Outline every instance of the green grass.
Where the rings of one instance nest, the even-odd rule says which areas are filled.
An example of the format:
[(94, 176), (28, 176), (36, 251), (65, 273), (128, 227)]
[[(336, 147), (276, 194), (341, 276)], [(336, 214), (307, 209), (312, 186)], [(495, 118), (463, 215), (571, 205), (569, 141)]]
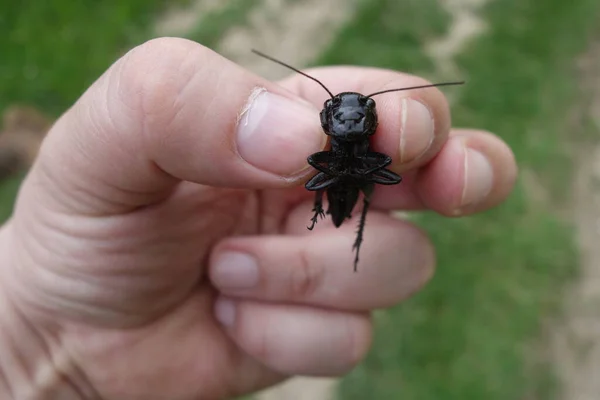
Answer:
[(0, 13), (0, 48), (2, 55), (0, 66), (0, 109), (11, 103), (22, 102), (34, 105), (54, 115), (61, 113), (74, 102), (87, 87), (127, 49), (146, 40), (151, 34), (150, 25), (158, 11), (164, 8), (166, 0), (155, 1), (133, 0), (119, 2), (54, 0), (50, 2), (25, 1), (21, 2), (5, 2)]
[(422, 43), (435, 38), (443, 34), (450, 19), (449, 15), (438, 7), (436, 0), (362, 0), (362, 5), (356, 13), (356, 18), (340, 31), (337, 37), (329, 47), (312, 65), (337, 64), (346, 64), (372, 66), (410, 71), (431, 72), (433, 64), (424, 54), (421, 47)]
[[(189, 0), (168, 1), (164, 0), (129, 0), (120, 2), (54, 0), (50, 2), (7, 2), (0, 13), (0, 48), (2, 59), (0, 66), (0, 110), (13, 103), (25, 103), (33, 105), (55, 116), (61, 113), (75, 101), (91, 83), (95, 80), (118, 58), (132, 47), (150, 39), (154, 35), (152, 25), (160, 11), (164, 10), (167, 4), (187, 4)], [(231, 27), (242, 23), (247, 14), (258, 2), (234, 0), (224, 8), (201, 17), (197, 27), (186, 36), (210, 47), (216, 45), (217, 40)]]
[(219, 41), (228, 30), (234, 27), (238, 27), (245, 24), (248, 13), (256, 6), (260, 4), (257, 0), (230, 0), (225, 7), (220, 8), (214, 12), (208, 13), (201, 18), (195, 28), (185, 36), (187, 38), (201, 43), (205, 46), (216, 50)]
[[(563, 135), (570, 106), (576, 95), (574, 69), (575, 57), (585, 49), (591, 26), (599, 16), (600, 6), (593, 0), (579, 0), (567, 3), (557, 0), (495, 0), (482, 15), (490, 23), (490, 30), (471, 45), (457, 61), (468, 82), (459, 92), (453, 112), (455, 125), (489, 129), (504, 138), (514, 150), (520, 167), (535, 170), (553, 201), (549, 210), (529, 201), (527, 189), (521, 181), (509, 201), (495, 210), (473, 217), (452, 220), (428, 213), (418, 214), (416, 221), (430, 233), (437, 250), (439, 265), (436, 277), (425, 290), (404, 304), (379, 315), (374, 347), (364, 364), (342, 381), (339, 399), (440, 399), (499, 400), (524, 398), (551, 399), (556, 392), (552, 367), (536, 364), (536, 359), (544, 357), (531, 352), (544, 352), (541, 329), (542, 318), (557, 311), (561, 288), (578, 270), (571, 226), (555, 217), (554, 208), (563, 207), (567, 200), (565, 185), (569, 185), (571, 172), (565, 146), (569, 138)], [(434, 1), (407, 1), (375, 0), (369, 2), (314, 64), (354, 63), (386, 67), (431, 76), (432, 64), (423, 54), (423, 44), (444, 31), (448, 19)]]

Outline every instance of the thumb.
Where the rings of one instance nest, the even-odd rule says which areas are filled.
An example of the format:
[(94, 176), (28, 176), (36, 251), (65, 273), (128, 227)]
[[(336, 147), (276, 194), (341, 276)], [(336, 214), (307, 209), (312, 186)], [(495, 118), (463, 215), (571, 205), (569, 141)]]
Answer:
[(209, 185), (245, 188), (283, 187), (295, 184), (308, 173), (307, 156), (323, 148), (326, 140), (320, 128), (318, 110), (276, 85), (254, 75), (199, 44), (184, 39), (164, 38), (150, 41), (134, 49), (113, 65), (53, 126), (41, 148), (39, 157), (23, 188), (23, 194), (36, 189), (35, 198), (42, 198), (64, 210), (97, 215), (123, 212), (163, 200), (178, 182), (184, 180)]

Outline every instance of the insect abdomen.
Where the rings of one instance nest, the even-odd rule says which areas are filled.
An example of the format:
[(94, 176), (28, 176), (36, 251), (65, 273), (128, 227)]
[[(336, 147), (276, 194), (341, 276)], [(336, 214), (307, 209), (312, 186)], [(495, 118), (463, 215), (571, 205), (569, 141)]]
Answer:
[(331, 216), (332, 221), (336, 227), (341, 226), (345, 219), (350, 217), (353, 209), (358, 200), (359, 192), (358, 188), (352, 187), (348, 188), (338, 184), (331, 187), (327, 190), (327, 196), (329, 205), (328, 212)]

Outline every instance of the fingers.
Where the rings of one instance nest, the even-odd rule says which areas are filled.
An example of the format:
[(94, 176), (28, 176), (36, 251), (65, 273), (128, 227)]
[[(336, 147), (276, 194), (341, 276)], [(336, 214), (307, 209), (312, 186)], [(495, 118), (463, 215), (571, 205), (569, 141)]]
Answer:
[(293, 185), (308, 171), (306, 156), (323, 148), (326, 140), (319, 125), (318, 109), (276, 85), (254, 75), (199, 44), (182, 39), (166, 38), (150, 41), (134, 49), (112, 66), (53, 127), (41, 149), (40, 158), (34, 169), (35, 179), (54, 197), (65, 203), (85, 204), (89, 212), (112, 212), (149, 204), (164, 198), (178, 181), (183, 180), (210, 185), (237, 187), (281, 187)]
[[(281, 187), (295, 185), (312, 171), (306, 165), (306, 156), (323, 148), (325, 138), (317, 118), (320, 102), (328, 95), (314, 82), (296, 74), (281, 84), (290, 92), (255, 76), (196, 43), (179, 39), (159, 39), (142, 45), (117, 62), (52, 128), (40, 152), (40, 157), (22, 193), (43, 188), (46, 196), (64, 206), (76, 204), (84, 211), (95, 213), (122, 211), (159, 201), (182, 179), (204, 184), (240, 187)], [(405, 181), (397, 187), (380, 188), (374, 204), (390, 208), (431, 208), (445, 215), (459, 215), (484, 209), (502, 201), (510, 190), (516, 171), (514, 158), (505, 144), (489, 135), (474, 132), (462, 135), (464, 151), (458, 151), (457, 138), (448, 141), (450, 122), (448, 106), (441, 90), (430, 88), (376, 96), (380, 122), (374, 141), (374, 149), (390, 155), (395, 160), (391, 168), (405, 175)], [(332, 91), (355, 90), (368, 94), (381, 89), (412, 86), (424, 83), (421, 79), (392, 71), (364, 68), (341, 67), (316, 69), (308, 71), (329, 86)], [(484, 159), (489, 160), (492, 168), (492, 188), (472, 186), (473, 172), (486, 170), (468, 167)], [(466, 154), (476, 154), (466, 148), (483, 155), (467, 161)], [(292, 91), (308, 99), (312, 106), (296, 97)]]
[(433, 249), (426, 236), (419, 230), (408, 223), (377, 212), (369, 212), (357, 273), (353, 273), (353, 258), (352, 245), (354, 241), (357, 221), (347, 222), (338, 229), (332, 228), (325, 220), (317, 224), (319, 228), (306, 235), (306, 227), (310, 214), (310, 205), (307, 203), (294, 212), (288, 222), (288, 236), (270, 236), (230, 238), (217, 245), (211, 257), (209, 274), (212, 282), (222, 293), (233, 297), (268, 301), (291, 302), (347, 310), (367, 310), (391, 306), (406, 298), (423, 286), (433, 273), (435, 259)]
[[(439, 88), (427, 88), (381, 94), (373, 97), (376, 103), (379, 121), (378, 131), (373, 138), (374, 149), (390, 156), (393, 162), (390, 168), (396, 172), (401, 172), (424, 165), (439, 151), (447, 139), (451, 125), (449, 107), (445, 97)], [(347, 91), (356, 91), (366, 95), (382, 90), (412, 87), (431, 83), (418, 77), (386, 69), (357, 67), (329, 67), (311, 69), (304, 71), (321, 81), (335, 94)], [(300, 75), (293, 75), (281, 82), (281, 85), (306, 99), (320, 109), (328, 95), (321, 87), (314, 82)]]
[[(510, 148), (494, 135), (475, 131), (462, 130), (456, 131), (446, 151), (433, 161), (421, 174), (418, 190), (421, 198), (426, 206), (446, 215), (465, 215), (485, 210), (497, 205), (508, 197), (514, 185), (517, 174), (516, 162)], [(445, 180), (443, 174), (456, 160), (463, 161), (450, 170), (462, 172)], [(458, 179), (457, 183), (452, 181)]]
[[(347, 372), (363, 358), (371, 343), (371, 323), (366, 313), (371, 309), (390, 306), (407, 297), (423, 286), (433, 273), (434, 261), (433, 249), (424, 234), (409, 224), (373, 211), (369, 216), (358, 273), (352, 273), (352, 244), (355, 234), (355, 224), (346, 224), (338, 229), (322, 226), (309, 235), (244, 237), (230, 238), (217, 245), (210, 261), (210, 279), (222, 295), (215, 305), (215, 315), (231, 338), (246, 352), (268, 366), (285, 374), (320, 375), (339, 375)], [(305, 231), (306, 215), (311, 209), (308, 203), (299, 207), (291, 216), (286, 229), (292, 235)]]
[(427, 208), (448, 216), (467, 215), (494, 207), (506, 199), (514, 186), (517, 175), (517, 166), (513, 153), (503, 141), (494, 135), (486, 132), (465, 129), (453, 131), (449, 139), (431, 162), (419, 170), (406, 174), (403, 182), (395, 187), (379, 187), (372, 202), (377, 206), (386, 209), (418, 209)]
[(215, 315), (235, 343), (248, 354), (278, 372), (289, 375), (334, 376), (349, 372), (364, 357), (371, 343), (371, 324), (368, 315), (357, 313), (349, 313), (292, 305), (272, 304), (250, 301), (241, 301), (221, 296), (215, 304)]
[[(510, 149), (502, 140), (487, 132), (463, 129), (450, 132), (451, 121), (447, 101), (442, 91), (451, 89), (427, 88), (383, 94), (375, 97), (379, 118), (379, 128), (373, 139), (375, 150), (388, 154), (394, 161), (390, 168), (404, 176), (401, 185), (378, 187), (373, 200), (373, 206), (385, 209), (432, 209), (444, 215), (464, 215), (486, 210), (504, 201), (513, 188), (517, 172), (515, 159)], [(340, 67), (310, 69), (306, 72), (320, 80), (334, 93), (352, 90), (367, 94), (380, 90), (415, 86), (428, 83), (420, 78), (394, 71), (372, 68)], [(294, 75), (280, 82), (283, 86), (305, 98), (317, 107), (321, 106), (328, 95), (319, 85), (300, 75)]]

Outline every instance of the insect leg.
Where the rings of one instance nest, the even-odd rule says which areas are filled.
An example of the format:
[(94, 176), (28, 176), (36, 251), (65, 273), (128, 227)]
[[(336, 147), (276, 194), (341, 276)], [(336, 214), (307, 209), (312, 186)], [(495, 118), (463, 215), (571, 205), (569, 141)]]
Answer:
[(364, 194), (363, 203), (363, 207), (359, 223), (356, 239), (353, 246), (353, 250), (355, 250), (354, 271), (357, 272), (357, 266), (359, 259), (360, 246), (362, 245), (364, 229), (366, 221), (366, 217), (370, 204), (371, 196), (373, 192), (374, 186), (372, 183), (366, 185), (362, 189)]
[(312, 218), (311, 219), (311, 225), (307, 228), (312, 231), (314, 227), (317, 222), (319, 215), (322, 219), (325, 217), (325, 213), (323, 208), (322, 206), (323, 190), (320, 190), (316, 192), (314, 205), (313, 210), (314, 214)]
[(307, 228), (312, 231), (319, 217), (324, 218), (325, 214), (322, 205), (323, 190), (338, 182), (338, 177), (330, 176), (323, 172), (319, 172), (319, 173), (309, 180), (305, 186), (307, 190), (313, 191), (317, 191), (315, 198), (314, 206), (313, 210), (314, 214), (311, 220), (311, 225)]
[(361, 173), (365, 175), (368, 175), (374, 172), (382, 169), (389, 165), (392, 161), (391, 157), (381, 153), (374, 152), (370, 152), (363, 156), (362, 155), (362, 160), (367, 169)]
[(402, 181), (402, 177), (391, 171), (387, 169), (384, 169), (373, 172), (367, 179), (371, 182), (384, 185), (392, 185), (400, 183)]
[(374, 183), (386, 185), (391, 185), (400, 183), (402, 181), (402, 177), (384, 167), (388, 166), (393, 160), (388, 156), (384, 154), (375, 152), (365, 154), (362, 159), (363, 163), (368, 169), (361, 171), (362, 176), (364, 174), (367, 181)]
[(317, 191), (325, 189), (338, 181), (338, 176), (331, 176), (323, 172), (319, 172), (305, 184), (305, 188), (310, 191)]
[(321, 151), (311, 155), (307, 158), (307, 162), (314, 168), (320, 171), (330, 175), (335, 175), (335, 173), (329, 168), (328, 164), (334, 159), (334, 155), (328, 151)]

